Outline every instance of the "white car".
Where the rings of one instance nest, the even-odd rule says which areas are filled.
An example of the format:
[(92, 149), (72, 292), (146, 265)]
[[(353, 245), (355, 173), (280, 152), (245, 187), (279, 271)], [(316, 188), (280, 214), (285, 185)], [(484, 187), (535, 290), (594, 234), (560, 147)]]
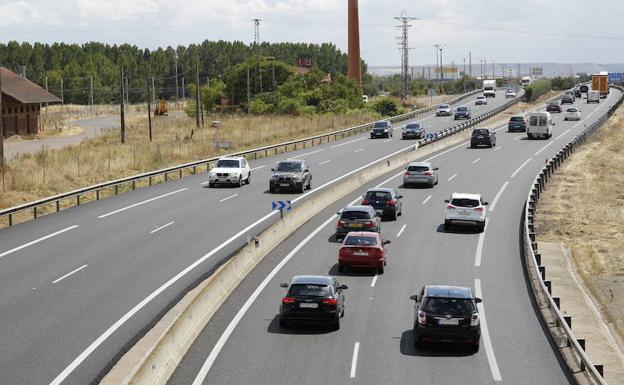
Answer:
[(565, 110), (564, 115), (564, 119), (565, 121), (570, 120), (581, 120), (581, 112), (578, 108), (574, 107), (570, 107)]
[(449, 104), (442, 104), (438, 106), (436, 110), (436, 116), (450, 116), (453, 114), (453, 110)]
[(477, 105), (487, 105), (487, 98), (483, 95), (479, 95), (481, 96), (477, 96), (475, 103)]
[(514, 90), (510, 89), (508, 89), (505, 94), (506, 98), (515, 98), (516, 96), (516, 92)]
[(476, 225), (481, 232), (485, 229), (487, 208), (486, 207), (489, 203), (484, 201), (480, 194), (458, 193), (453, 193), (450, 199), (444, 201), (448, 204), (445, 210), (445, 217), (444, 228), (447, 232), (453, 225), (462, 224), (469, 224)]
[(249, 184), (251, 180), (251, 171), (248, 163), (244, 157), (234, 156), (220, 158), (216, 165), (209, 173), (209, 187), (213, 187), (218, 184), (234, 184), (240, 187), (244, 183)]

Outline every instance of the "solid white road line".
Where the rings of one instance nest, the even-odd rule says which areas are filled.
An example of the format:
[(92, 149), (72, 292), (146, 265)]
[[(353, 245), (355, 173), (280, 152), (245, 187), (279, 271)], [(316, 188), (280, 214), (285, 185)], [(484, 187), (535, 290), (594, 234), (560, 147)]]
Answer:
[(319, 150), (312, 151), (307, 153), (301, 154), (292, 157), (286, 158), (289, 160), (297, 159), (321, 152), (325, 151), (323, 149), (319, 149)]
[(572, 130), (570, 129), (567, 130), (562, 133), (562, 134), (555, 138), (555, 140), (558, 140), (564, 136)]
[(357, 363), (359, 351), (360, 342), (356, 342), (354, 345), (353, 355), (352, 359), (350, 375), (350, 378), (355, 378), (356, 376)]
[(494, 199), (491, 203), (489, 209), (489, 211), (494, 211), (494, 209), (497, 203), (504, 191), (507, 187), (509, 185), (509, 181), (506, 181), (502, 186), (498, 193), (496, 195)]
[(388, 143), (392, 141), (394, 139), (389, 138), (391, 139), (384, 140), (384, 143)]
[(323, 165), (328, 163), (332, 161), (331, 160), (328, 160), (324, 161), (318, 164), (319, 165)]
[(377, 283), (378, 276), (377, 274), (373, 277), (370, 287), (375, 287), (376, 281)]
[(79, 227), (79, 225), (74, 225), (58, 231), (32, 241), (4, 252), (0, 253), (0, 258), (11, 254), (33, 245), (67, 232)]
[(484, 239), (487, 229), (487, 225), (490, 219), (486, 219), (486, 224), (483, 231), (479, 236), (477, 246), (475, 260), (475, 264), (476, 268), (481, 266), (482, 254), (483, 249)]
[(453, 180), (453, 179), (457, 177), (457, 174), (455, 174), (448, 179), (449, 182)]
[(220, 200), (219, 199), (219, 203), (221, 203), (233, 198), (237, 196), (238, 196), (238, 194), (234, 194), (232, 195), (227, 197)]
[(111, 212), (98, 216), (99, 219), (105, 218), (112, 215), (129, 210), (130, 209), (155, 201), (175, 194), (188, 190), (188, 188), (181, 188), (183, 189), (176, 190), (156, 197), (140, 202), (136, 203), (120, 209)]
[(150, 234), (153, 234), (170, 226), (176, 222), (173, 221), (166, 224), (151, 231), (150, 230)]
[(473, 164), (474, 164), (480, 161), (480, 158), (475, 159), (472, 163)]
[(266, 165), (261, 165), (263, 166), (254, 167), (256, 168), (251, 168), (250, 171), (254, 171), (267, 167)]
[(524, 136), (525, 135), (518, 135), (520, 136), (516, 136), (513, 140), (516, 141), (514, 140), (519, 140), (520, 138)]
[(61, 277), (53, 281), (52, 283), (55, 284), (70, 276), (87, 267), (88, 265), (86, 264)]
[(367, 137), (363, 137), (361, 138), (349, 141), (335, 145), (329, 147), (331, 148), (335, 148), (343, 146), (349, 144), (354, 143), (363, 140), (367, 139), (365, 138)]
[(496, 147), (494, 151), (496, 152), (497, 151), (501, 149), (502, 147), (502, 145), (500, 145)]
[(538, 155), (548, 147), (554, 143), (554, 142), (551, 141), (533, 155), (537, 156)]
[(400, 237), (405, 230), (407, 226), (408, 225), (403, 225), (397, 234), (396, 237)]
[[(477, 304), (479, 312), (481, 327), (481, 337), (483, 341), (486, 352), (487, 357), (491, 371), (494, 381), (502, 381), (502, 379), (493, 349), (492, 344), (487, 326), (486, 318), (483, 303)], [(482, 298), (481, 282), (480, 279), (475, 279), (475, 291), (477, 297)]]
[(365, 150), (367, 148), (360, 148), (360, 149), (353, 151), (356, 153), (360, 152)]
[(532, 158), (528, 158), (518, 169), (511, 174), (510, 178), (514, 178), (528, 163), (532, 160)]
[(432, 195), (429, 195), (422, 203), (424, 206), (432, 197)]

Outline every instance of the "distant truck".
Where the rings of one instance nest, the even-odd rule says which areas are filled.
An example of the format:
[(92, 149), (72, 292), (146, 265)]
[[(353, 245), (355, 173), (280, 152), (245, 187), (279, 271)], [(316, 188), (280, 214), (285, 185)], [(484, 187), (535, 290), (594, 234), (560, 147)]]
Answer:
[(530, 86), (531, 82), (532, 81), (530, 76), (523, 76), (521, 80), (521, 85), (523, 89), (525, 89)]
[(496, 95), (496, 80), (483, 80), (483, 93), (486, 98), (489, 97), (495, 97)]
[(592, 75), (592, 90), (600, 92), (600, 98), (606, 98), (609, 92), (608, 81), (608, 73), (601, 73)]

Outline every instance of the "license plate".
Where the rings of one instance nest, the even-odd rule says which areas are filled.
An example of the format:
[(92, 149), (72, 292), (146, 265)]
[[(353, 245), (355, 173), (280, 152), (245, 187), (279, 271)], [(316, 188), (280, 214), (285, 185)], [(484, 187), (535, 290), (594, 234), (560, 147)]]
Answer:
[(459, 324), (459, 320), (457, 319), (439, 319), (438, 322), (439, 325), (457, 325)]
[(283, 183), (279, 185), (282, 187), (288, 187), (291, 185), (287, 183)]
[(360, 228), (364, 225), (358, 223), (354, 223), (349, 226), (351, 227), (356, 228)]
[(460, 211), (460, 213), (459, 211), (460, 215), (469, 215), (469, 212), (467, 211)]
[(366, 256), (369, 254), (366, 252), (354, 252), (353, 255), (356, 256)]
[(318, 304), (316, 303), (300, 303), (299, 306), (301, 308), (318, 308)]

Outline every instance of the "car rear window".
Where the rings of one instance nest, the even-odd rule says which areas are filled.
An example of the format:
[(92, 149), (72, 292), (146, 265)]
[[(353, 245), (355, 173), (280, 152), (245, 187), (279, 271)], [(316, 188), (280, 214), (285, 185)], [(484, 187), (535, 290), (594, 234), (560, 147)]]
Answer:
[(373, 126), (373, 128), (386, 128), (388, 125), (388, 123), (386, 122), (375, 122)]
[(437, 108), (442, 109), (447, 109), (451, 107), (448, 105), (441, 105)]
[(468, 108), (467, 107), (459, 107), (455, 110), (460, 112), (464, 112), (468, 111)]
[(424, 172), (429, 171), (429, 167), (425, 166), (409, 166), (408, 169), (408, 171), (417, 172)]
[(472, 208), (480, 206), (480, 204), (479, 200), (474, 199), (462, 198), (453, 198), (451, 202), (452, 205), (458, 207), (467, 207)]
[(448, 314), (460, 316), (471, 314), (473, 313), (475, 309), (472, 300), (468, 299), (442, 298), (427, 298), (424, 303), (422, 309), (423, 311), (438, 314)]
[(297, 162), (280, 162), (277, 167), (276, 170), (282, 172), (298, 172), (302, 171), (302, 164)]
[(547, 124), (547, 117), (543, 115), (541, 116), (539, 116), (539, 126), (546, 126)]
[(420, 129), (421, 127), (421, 125), (419, 124), (408, 124), (407, 123), (406, 128), (411, 129)]
[(511, 116), (510, 121), (517, 122), (523, 122), (525, 121), (524, 117), (512, 117)]
[(370, 219), (369, 213), (364, 211), (344, 211), (341, 215), (341, 219), (353, 220), (360, 219)]
[(216, 167), (229, 168), (238, 168), (240, 167), (239, 162), (238, 160), (224, 159), (222, 160), (218, 160)]
[(473, 131), (473, 135), (487, 135), (489, 134), (489, 130), (485, 129), (476, 129)]
[(289, 290), (288, 295), (297, 297), (301, 296), (306, 297), (326, 297), (329, 293), (329, 288), (327, 285), (307, 284), (293, 284)]
[(565, 111), (568, 112), (577, 112), (577, 109), (575, 108), (569, 108)]
[(369, 199), (380, 200), (386, 200), (391, 199), (392, 196), (390, 192), (378, 191), (370, 191), (366, 193), (365, 198)]
[(344, 243), (345, 245), (354, 246), (374, 246), (377, 244), (377, 240), (375, 237), (357, 236), (349, 236), (345, 239)]

